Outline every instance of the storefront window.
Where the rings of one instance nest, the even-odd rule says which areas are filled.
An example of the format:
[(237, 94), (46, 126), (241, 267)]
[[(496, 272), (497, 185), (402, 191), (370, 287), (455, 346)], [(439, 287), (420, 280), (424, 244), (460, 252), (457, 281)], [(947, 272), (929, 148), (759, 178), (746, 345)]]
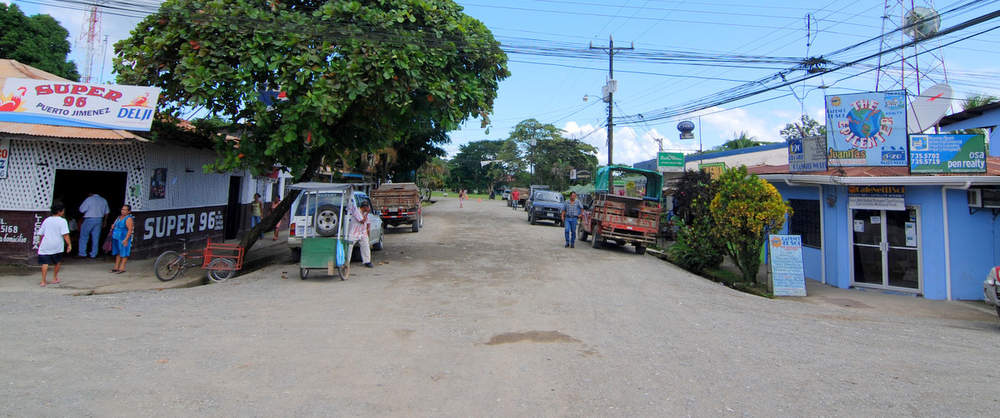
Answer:
[(804, 246), (815, 248), (821, 248), (822, 244), (821, 239), (820, 206), (820, 202), (816, 200), (790, 199), (789, 203), (793, 211), (789, 221), (789, 233), (793, 235), (801, 235)]

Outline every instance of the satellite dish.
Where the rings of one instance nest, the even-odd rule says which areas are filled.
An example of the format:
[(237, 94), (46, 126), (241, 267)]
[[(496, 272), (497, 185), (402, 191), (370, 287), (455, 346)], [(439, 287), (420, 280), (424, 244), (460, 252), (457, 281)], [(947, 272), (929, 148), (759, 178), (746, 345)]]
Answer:
[(922, 39), (934, 34), (939, 30), (941, 22), (940, 16), (935, 10), (924, 7), (915, 7), (906, 14), (904, 20), (903, 32), (907, 35), (916, 40)]
[(908, 133), (921, 133), (934, 126), (945, 114), (951, 105), (953, 90), (948, 84), (937, 84), (910, 98), (911, 103), (907, 108), (907, 129)]

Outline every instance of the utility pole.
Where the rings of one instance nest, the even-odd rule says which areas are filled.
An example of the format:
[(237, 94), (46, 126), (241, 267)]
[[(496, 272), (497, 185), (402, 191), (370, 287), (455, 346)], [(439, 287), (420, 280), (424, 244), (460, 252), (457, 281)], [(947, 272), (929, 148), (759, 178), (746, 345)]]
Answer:
[(613, 75), (613, 57), (617, 51), (630, 50), (634, 50), (634, 43), (627, 47), (620, 47), (616, 48), (614, 45), (613, 36), (609, 36), (609, 48), (598, 47), (594, 47), (592, 41), (589, 48), (608, 52), (609, 58), (609, 76), (608, 81), (604, 88), (604, 101), (608, 103), (607, 139), (608, 143), (608, 187), (609, 193), (613, 188), (611, 168), (613, 161), (613, 95), (617, 87), (617, 83)]

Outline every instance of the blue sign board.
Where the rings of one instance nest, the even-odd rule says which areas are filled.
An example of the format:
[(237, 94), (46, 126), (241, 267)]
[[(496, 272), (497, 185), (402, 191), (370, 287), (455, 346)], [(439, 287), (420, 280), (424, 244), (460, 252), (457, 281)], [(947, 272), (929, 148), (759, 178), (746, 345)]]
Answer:
[(862, 93), (826, 96), (827, 141), (829, 166), (907, 166), (906, 91), (895, 91)]
[(910, 173), (986, 173), (986, 148), (984, 135), (963, 135), (930, 134), (926, 135), (910, 135)]
[(806, 292), (802, 254), (802, 241), (800, 235), (769, 235), (769, 250), (772, 274), (773, 292), (774, 296), (806, 296)]
[(814, 136), (810, 137), (793, 139), (788, 141), (789, 161), (789, 172), (814, 172), (827, 170), (827, 165), (826, 138), (822, 136)]

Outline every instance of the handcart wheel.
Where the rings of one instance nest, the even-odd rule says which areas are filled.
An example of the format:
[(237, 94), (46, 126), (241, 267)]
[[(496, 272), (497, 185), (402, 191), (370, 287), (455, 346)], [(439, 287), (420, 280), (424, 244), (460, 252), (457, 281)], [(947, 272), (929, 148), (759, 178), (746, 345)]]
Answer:
[(206, 266), (208, 279), (215, 283), (220, 283), (225, 281), (234, 276), (235, 268), (235, 263), (231, 260), (223, 258), (218, 258), (213, 260)]
[(300, 268), (300, 279), (302, 280), (306, 280), (307, 276), (308, 276), (309, 270), (305, 268)]
[(344, 265), (337, 267), (338, 276), (339, 276), (342, 281), (346, 280), (349, 276), (350, 272), (350, 268), (349, 264), (344, 264)]

